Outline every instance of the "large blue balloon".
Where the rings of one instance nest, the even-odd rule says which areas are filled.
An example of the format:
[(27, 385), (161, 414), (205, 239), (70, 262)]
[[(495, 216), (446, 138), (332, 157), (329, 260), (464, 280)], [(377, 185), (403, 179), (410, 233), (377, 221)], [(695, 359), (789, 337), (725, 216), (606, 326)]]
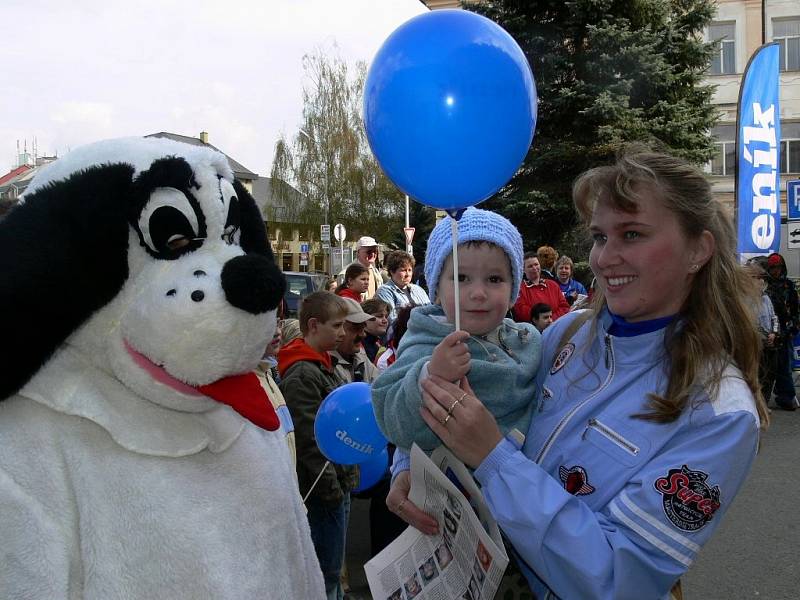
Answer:
[(359, 464), (359, 469), (360, 477), (358, 486), (352, 490), (355, 494), (366, 490), (372, 487), (376, 484), (387, 474), (389, 465), (388, 449), (385, 445), (383, 450), (367, 461)]
[(449, 210), (475, 205), (491, 196), (512, 177), (526, 155), (532, 141), (536, 118), (536, 88), (529, 64), (523, 52), (511, 36), (491, 20), (465, 10), (436, 10), (412, 18), (393, 32), (378, 51), (369, 69), (364, 92), (364, 117), (366, 132), (372, 151), (388, 177), (405, 193), (429, 206)]
[(325, 457), (333, 463), (347, 465), (364, 463), (380, 452), (388, 442), (378, 427), (372, 407), (370, 386), (362, 382), (345, 384), (331, 392), (322, 402), (316, 416), (314, 428), (317, 445)]

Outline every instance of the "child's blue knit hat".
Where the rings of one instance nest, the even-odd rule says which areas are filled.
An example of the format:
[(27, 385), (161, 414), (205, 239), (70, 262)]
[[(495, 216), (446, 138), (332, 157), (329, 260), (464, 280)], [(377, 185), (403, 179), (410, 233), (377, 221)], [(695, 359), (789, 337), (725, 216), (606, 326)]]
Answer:
[[(474, 241), (490, 242), (503, 249), (509, 260), (512, 274), (511, 303), (515, 302), (519, 293), (521, 281), (523, 258), (523, 247), (521, 235), (515, 226), (505, 217), (490, 211), (468, 207), (458, 222), (458, 245)], [(430, 298), (435, 301), (439, 279), (443, 265), (452, 252), (451, 217), (446, 217), (437, 224), (429, 236), (424, 267)]]

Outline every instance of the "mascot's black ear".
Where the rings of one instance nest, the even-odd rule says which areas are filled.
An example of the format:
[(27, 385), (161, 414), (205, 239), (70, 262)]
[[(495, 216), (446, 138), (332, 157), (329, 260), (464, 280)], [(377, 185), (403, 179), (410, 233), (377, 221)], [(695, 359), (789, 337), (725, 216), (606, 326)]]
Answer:
[(19, 390), (38, 370), (69, 335), (97, 310), (114, 298), (128, 277), (127, 252), (128, 241), (127, 200), (134, 170), (130, 165), (117, 164), (92, 167), (72, 175), (68, 179), (50, 184), (25, 197), (25, 201), (11, 210), (0, 224), (0, 309), (3, 314), (0, 338), (5, 349), (0, 376), (0, 400)]
[(233, 186), (239, 200), (241, 228), (241, 236), (240, 243), (244, 252), (253, 253), (264, 255), (274, 262), (274, 256), (268, 240), (267, 226), (263, 220), (261, 213), (253, 197), (238, 180), (234, 180)]

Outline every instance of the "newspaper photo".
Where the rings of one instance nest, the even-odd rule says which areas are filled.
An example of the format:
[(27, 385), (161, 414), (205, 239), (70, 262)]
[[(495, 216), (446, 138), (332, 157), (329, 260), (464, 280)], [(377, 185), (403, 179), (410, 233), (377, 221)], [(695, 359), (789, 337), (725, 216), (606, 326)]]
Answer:
[(508, 563), (497, 522), (491, 515), (479, 489), (466, 466), (444, 447), (435, 450), (430, 458), (414, 444), (411, 451), (411, 488), (409, 500), (439, 521), (439, 533), (430, 537), (410, 526), (391, 544), (364, 565), (370, 591), (374, 600), (409, 600), (413, 599), (462, 600), (492, 600)]

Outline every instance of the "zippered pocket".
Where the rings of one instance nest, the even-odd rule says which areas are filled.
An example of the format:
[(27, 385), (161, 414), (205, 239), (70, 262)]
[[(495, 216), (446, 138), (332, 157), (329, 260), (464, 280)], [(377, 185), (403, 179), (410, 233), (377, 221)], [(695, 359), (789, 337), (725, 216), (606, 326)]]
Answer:
[(604, 424), (595, 418), (589, 419), (587, 427), (584, 433), (584, 439), (590, 427), (595, 429), (610, 441), (629, 453), (634, 456), (639, 456), (640, 448), (610, 427)]
[(589, 418), (582, 435), (582, 439), (591, 443), (624, 465), (632, 466), (637, 463), (642, 452), (642, 442), (639, 436), (635, 441), (628, 432), (622, 432), (616, 423), (612, 424), (593, 418)]

